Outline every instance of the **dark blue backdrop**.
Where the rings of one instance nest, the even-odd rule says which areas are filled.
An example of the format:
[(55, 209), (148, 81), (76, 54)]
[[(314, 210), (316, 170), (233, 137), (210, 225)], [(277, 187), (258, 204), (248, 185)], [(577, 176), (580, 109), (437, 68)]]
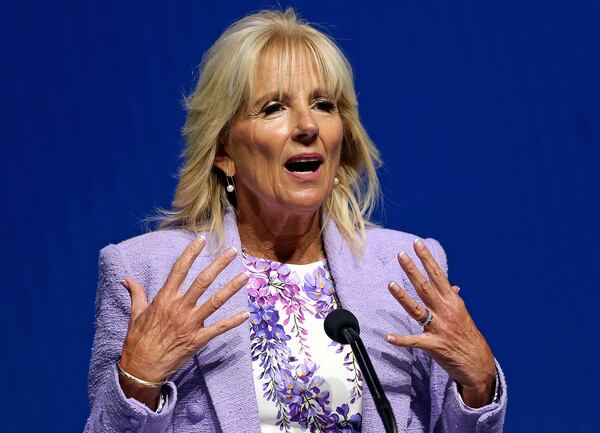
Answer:
[[(593, 368), (597, 362), (598, 249), (598, 206), (600, 123), (600, 5), (593, 1), (512, 0), (440, 2), (403, 0), (395, 2), (306, 1), (294, 4), (305, 18), (325, 25), (349, 55), (354, 66), (362, 119), (382, 152), (386, 166), (381, 170), (386, 212), (378, 217), (388, 226), (439, 239), (448, 253), (451, 281), (461, 285), (468, 306), (505, 370), (509, 381), (509, 408), (505, 432), (599, 432), (596, 420), (600, 382)], [(86, 378), (92, 340), (98, 249), (143, 232), (138, 221), (156, 205), (168, 206), (174, 190), (184, 115), (180, 98), (192, 88), (201, 56), (229, 23), (252, 11), (275, 4), (267, 1), (243, 4), (191, 1), (169, 2), (18, 2), (5, 3), (0, 19), (2, 105), (1, 210), (2, 237), (0, 327), (2, 337), (0, 427), (1, 432), (80, 432), (87, 416)]]

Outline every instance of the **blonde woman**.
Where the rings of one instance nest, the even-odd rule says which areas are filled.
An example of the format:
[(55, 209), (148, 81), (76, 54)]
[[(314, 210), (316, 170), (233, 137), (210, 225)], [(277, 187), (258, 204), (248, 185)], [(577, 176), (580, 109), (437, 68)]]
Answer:
[(183, 130), (187, 143), (172, 210), (161, 210), (159, 229), (100, 250), (95, 337), (89, 375), (90, 414), (85, 431), (162, 433), (167, 432), (384, 432), (384, 428), (350, 348), (330, 341), (323, 331), (323, 319), (341, 305), (355, 313), (361, 325), (361, 334), (395, 414), (399, 432), (501, 432), (506, 408), (506, 389), (503, 376), (486, 341), (472, 321), (456, 288), (448, 282), (445, 252), (436, 240), (370, 225), (369, 216), (379, 194), (376, 170), (380, 156), (360, 123), (351, 68), (343, 53), (329, 37), (288, 11), (264, 11), (247, 16), (230, 26), (203, 57), (199, 82), (187, 101), (188, 116)]

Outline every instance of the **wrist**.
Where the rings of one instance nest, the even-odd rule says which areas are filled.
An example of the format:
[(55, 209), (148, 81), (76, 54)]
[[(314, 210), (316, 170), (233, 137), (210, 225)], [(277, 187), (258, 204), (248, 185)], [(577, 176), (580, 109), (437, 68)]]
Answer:
[(136, 376), (126, 369), (131, 367), (123, 367), (122, 363), (123, 359), (119, 358), (116, 362), (116, 366), (119, 376), (119, 383), (124, 394), (128, 398), (132, 398), (144, 404), (152, 410), (156, 411), (159, 404), (159, 400), (163, 385), (168, 381), (165, 379), (157, 382), (153, 382)]
[(146, 405), (150, 410), (156, 411), (162, 390), (160, 387), (149, 387), (141, 385), (119, 374), (119, 383), (124, 395), (128, 398), (132, 398)]
[(129, 381), (141, 386), (151, 388), (160, 388), (167, 382), (167, 378), (159, 381), (150, 381), (130, 373), (130, 372), (123, 368), (120, 358), (116, 361), (116, 365), (119, 375), (125, 378)]
[(496, 382), (496, 373), (488, 380), (483, 381), (474, 384), (464, 385), (457, 383), (457, 387), (464, 403), (466, 405), (472, 408), (480, 408), (493, 402), (496, 397), (496, 393), (499, 385)]
[(124, 350), (119, 358), (117, 362), (117, 366), (119, 373), (126, 376), (130, 375), (129, 379), (136, 381), (137, 378), (141, 383), (145, 382), (163, 385), (167, 381), (168, 375), (155, 371), (155, 364), (153, 363), (144, 362), (131, 355), (125, 350)]

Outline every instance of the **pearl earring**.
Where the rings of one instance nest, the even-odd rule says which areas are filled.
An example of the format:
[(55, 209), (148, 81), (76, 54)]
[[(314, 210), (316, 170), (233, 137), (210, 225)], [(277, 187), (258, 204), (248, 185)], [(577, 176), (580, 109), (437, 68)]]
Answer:
[(226, 176), (227, 184), (226, 191), (230, 193), (234, 192), (235, 188), (235, 187), (233, 184), (233, 178), (229, 176)]
[(334, 185), (338, 185), (339, 183), (339, 179), (338, 177), (334, 177)]

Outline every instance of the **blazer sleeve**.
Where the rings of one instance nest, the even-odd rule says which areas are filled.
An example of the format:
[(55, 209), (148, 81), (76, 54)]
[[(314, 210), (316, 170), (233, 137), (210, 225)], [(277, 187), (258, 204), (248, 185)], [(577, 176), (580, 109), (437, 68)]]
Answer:
[(167, 403), (159, 413), (152, 411), (144, 404), (132, 398), (127, 398), (120, 387), (116, 365), (116, 361), (120, 355), (127, 330), (130, 313), (130, 296), (120, 282), (123, 278), (134, 276), (117, 245), (111, 244), (100, 250), (98, 264), (99, 277), (96, 296), (95, 333), (88, 376), (88, 394), (90, 405), (90, 413), (85, 426), (85, 433), (98, 432), (107, 433), (129, 431), (144, 433), (164, 433), (172, 431), (173, 408), (177, 400), (177, 391), (173, 382), (168, 382), (163, 390), (167, 396)]
[[(429, 389), (431, 401), (431, 408), (430, 431), (434, 433), (440, 432), (457, 433), (502, 433), (507, 404), (507, 389), (504, 374), (496, 360), (496, 367), (499, 374), (501, 395), (499, 401), (480, 408), (471, 408), (465, 405), (458, 391), (456, 382), (435, 362), (424, 351), (419, 351), (424, 359), (424, 363), (429, 369)], [(447, 276), (448, 268), (446, 254), (438, 241), (429, 237), (426, 241), (434, 255), (434, 257)]]

